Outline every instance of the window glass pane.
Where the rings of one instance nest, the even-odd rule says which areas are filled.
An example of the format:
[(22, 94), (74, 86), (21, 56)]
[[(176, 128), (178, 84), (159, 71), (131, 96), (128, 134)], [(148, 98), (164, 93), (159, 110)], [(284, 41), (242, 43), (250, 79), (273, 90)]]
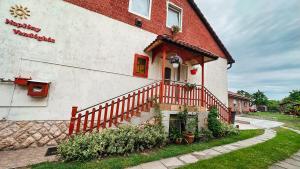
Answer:
[(144, 16), (147, 17), (149, 16), (150, 0), (131, 0), (131, 11), (132, 11), (139, 14)]
[(176, 10), (171, 7), (168, 8), (168, 13), (167, 24), (169, 27), (173, 26), (173, 25), (181, 27), (180, 26), (180, 12)]
[(137, 72), (135, 73), (145, 74), (146, 72), (146, 59), (138, 58), (137, 68)]

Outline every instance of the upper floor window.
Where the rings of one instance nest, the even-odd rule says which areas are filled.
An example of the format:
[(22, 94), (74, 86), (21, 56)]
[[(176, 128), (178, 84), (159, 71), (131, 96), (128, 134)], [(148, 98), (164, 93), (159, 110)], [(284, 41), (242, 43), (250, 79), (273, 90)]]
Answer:
[(137, 15), (145, 18), (150, 20), (151, 10), (151, 8), (152, 0), (130, 0), (129, 3), (129, 12), (130, 12)]
[(176, 6), (175, 4), (168, 2), (167, 5), (167, 27), (171, 28), (173, 26), (178, 26), (181, 30), (182, 28), (182, 9)]

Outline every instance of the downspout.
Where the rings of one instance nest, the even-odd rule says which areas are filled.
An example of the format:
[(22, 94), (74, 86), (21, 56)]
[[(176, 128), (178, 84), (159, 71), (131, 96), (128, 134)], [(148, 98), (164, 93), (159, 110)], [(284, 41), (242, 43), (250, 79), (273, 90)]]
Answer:
[(229, 67), (226, 69), (228, 70), (232, 68), (232, 63), (230, 63)]

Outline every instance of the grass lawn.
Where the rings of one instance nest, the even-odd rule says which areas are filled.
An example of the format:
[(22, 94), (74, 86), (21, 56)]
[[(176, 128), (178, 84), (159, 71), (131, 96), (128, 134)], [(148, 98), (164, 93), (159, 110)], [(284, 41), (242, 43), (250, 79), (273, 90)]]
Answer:
[(300, 117), (292, 116), (279, 113), (269, 112), (253, 112), (255, 113), (251, 113), (243, 115), (245, 117), (251, 117), (255, 118), (266, 119), (270, 120), (279, 121), (285, 123), (285, 126), (288, 127), (300, 130)]
[(300, 135), (289, 130), (280, 128), (281, 129), (277, 129), (277, 136), (271, 140), (254, 146), (236, 151), (216, 157), (215, 158), (197, 162), (197, 163), (182, 167), (184, 169), (197, 169), (201, 168), (210, 169), (266, 169), (274, 163), (285, 159), (297, 152), (300, 148)]
[(190, 145), (169, 145), (161, 149), (157, 149), (150, 152), (141, 154), (142, 153), (135, 153), (125, 157), (124, 156), (112, 157), (100, 160), (96, 160), (88, 162), (79, 162), (65, 163), (61, 162), (43, 163), (32, 166), (32, 168), (37, 169), (46, 169), (50, 168), (57, 169), (81, 169), (94, 168), (105, 169), (109, 168), (118, 169), (125, 168), (131, 166), (135, 166), (147, 162), (158, 160), (164, 158), (166, 158), (201, 150), (208, 149), (212, 147), (227, 144), (257, 136), (263, 134), (264, 130), (248, 130), (244, 131), (241, 131), (240, 135), (235, 136), (231, 136), (224, 138), (213, 140), (207, 142), (197, 143)]

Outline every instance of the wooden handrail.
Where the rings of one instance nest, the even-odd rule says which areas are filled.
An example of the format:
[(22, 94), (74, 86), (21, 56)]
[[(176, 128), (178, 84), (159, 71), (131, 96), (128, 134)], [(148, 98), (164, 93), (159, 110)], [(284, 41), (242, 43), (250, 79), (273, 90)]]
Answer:
[[(230, 117), (226, 104), (224, 104), (206, 88), (204, 86), (204, 92), (201, 85), (196, 85), (190, 89), (186, 84), (187, 83), (170, 81), (163, 83), (159, 80), (126, 93), (78, 111), (76, 106), (72, 108), (72, 114), (69, 129), (69, 135), (76, 133), (80, 133), (91, 132), (95, 129), (105, 128), (110, 127), (130, 118), (144, 111), (148, 112), (153, 105), (153, 99), (159, 99), (158, 103), (183, 105), (194, 106), (201, 106), (203, 101), (206, 108), (213, 106), (218, 107), (220, 119), (229, 123)], [(204, 93), (204, 97), (202, 97), (202, 92)]]

